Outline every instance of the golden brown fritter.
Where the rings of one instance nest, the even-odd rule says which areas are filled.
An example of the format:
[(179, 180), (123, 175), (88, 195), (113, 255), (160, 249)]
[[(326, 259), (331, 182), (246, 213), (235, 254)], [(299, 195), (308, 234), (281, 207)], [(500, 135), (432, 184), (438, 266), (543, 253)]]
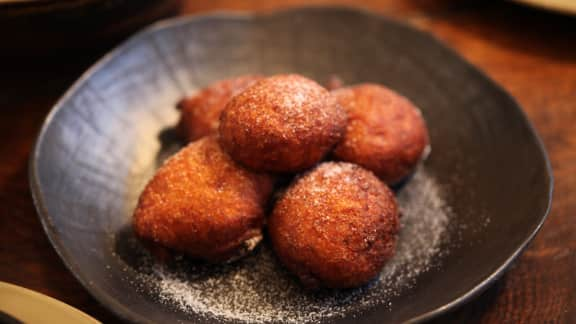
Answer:
[(181, 117), (178, 126), (178, 130), (183, 137), (189, 141), (193, 141), (207, 135), (215, 134), (218, 128), (220, 115), (225, 106), (233, 96), (242, 91), (263, 77), (256, 75), (245, 75), (216, 82), (208, 87), (204, 88), (200, 92), (193, 96), (182, 99), (177, 106), (181, 113)]
[(394, 253), (399, 225), (397, 204), (394, 196), (388, 187), (369, 171), (354, 164), (342, 162), (326, 162), (298, 179), (277, 202), (269, 221), (268, 229), (275, 252), (286, 267), (298, 276), (304, 285), (311, 288), (323, 287), (336, 288), (346, 288), (355, 287), (366, 283), (377, 276), (385, 263)]
[(342, 137), (346, 127), (346, 113), (336, 102), (326, 89), (315, 82), (299, 75), (275, 75), (258, 82), (233, 98), (228, 104), (222, 114), (219, 130), (221, 145), (235, 160), (252, 169), (259, 171), (282, 172), (294, 172), (304, 170), (319, 162)]
[(264, 221), (264, 207), (271, 194), (273, 182), (270, 176), (249, 171), (235, 163), (219, 146), (215, 137), (206, 137), (188, 145), (169, 159), (158, 170), (141, 195), (133, 217), (133, 224), (136, 234), (142, 239), (189, 255), (196, 258), (214, 262), (225, 261), (237, 256), (255, 245), (262, 237), (261, 229)]
[(363, 84), (355, 86), (336, 90), (332, 92), (333, 95), (348, 113), (348, 124), (346, 134), (334, 151), (334, 158), (358, 164), (372, 171), (384, 181), (389, 184), (395, 184), (411, 173), (414, 168), (420, 160), (429, 142), (428, 131), (424, 120), (419, 110), (406, 98), (385, 87), (374, 84)]

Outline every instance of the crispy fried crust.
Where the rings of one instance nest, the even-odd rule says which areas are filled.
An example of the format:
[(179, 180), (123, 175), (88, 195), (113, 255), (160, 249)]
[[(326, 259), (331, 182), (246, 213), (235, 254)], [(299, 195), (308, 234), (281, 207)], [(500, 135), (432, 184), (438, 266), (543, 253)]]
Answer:
[(236, 161), (254, 170), (276, 172), (296, 172), (311, 167), (320, 161), (343, 136), (346, 124), (346, 113), (325, 89), (313, 81), (301, 76), (292, 74), (273, 76), (258, 82), (233, 98), (228, 104), (222, 114), (219, 130), (221, 145)]
[(334, 157), (339, 160), (356, 163), (372, 171), (384, 181), (389, 184), (395, 184), (411, 173), (414, 168), (421, 158), (425, 149), (429, 143), (429, 137), (425, 122), (419, 110), (407, 99), (391, 90), (377, 84), (363, 84), (351, 87), (339, 89), (332, 92), (333, 95), (348, 113), (348, 124), (346, 134), (334, 151)]
[(304, 285), (311, 288), (323, 287), (336, 288), (344, 288), (355, 287), (366, 283), (377, 276), (384, 264), (394, 253), (399, 225), (397, 204), (393, 193), (371, 172), (351, 163), (339, 162), (325, 162), (303, 176), (294, 183), (277, 203), (270, 218), (268, 229), (275, 252), (286, 267), (298, 276)]
[(215, 137), (207, 137), (190, 144), (173, 156), (158, 170), (141, 195), (133, 217), (133, 224), (136, 234), (142, 239), (173, 250), (185, 253), (195, 258), (216, 262), (228, 260), (261, 236), (261, 230), (264, 220), (264, 206), (270, 196), (273, 184), (270, 176), (251, 172), (238, 165), (225, 153), (220, 149)]
[(183, 137), (189, 141), (193, 141), (205, 136), (217, 133), (219, 123), (220, 115), (225, 106), (233, 96), (242, 91), (263, 77), (256, 75), (246, 75), (216, 82), (202, 90), (194, 96), (184, 98), (177, 104), (177, 108), (181, 111), (181, 117), (178, 126), (178, 130)]

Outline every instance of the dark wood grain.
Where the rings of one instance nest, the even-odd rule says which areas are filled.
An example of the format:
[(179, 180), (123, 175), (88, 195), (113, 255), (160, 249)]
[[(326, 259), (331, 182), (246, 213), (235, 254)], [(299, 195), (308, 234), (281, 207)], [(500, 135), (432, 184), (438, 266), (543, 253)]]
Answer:
[[(280, 1), (252, 0), (240, 1), (221, 0), (217, 1), (188, 1), (183, 4), (183, 13), (200, 13), (210, 10), (231, 9), (265, 11), (305, 4), (343, 4), (359, 6), (406, 21), (439, 37), (507, 89), (520, 103), (541, 136), (548, 150), (554, 171), (555, 191), (552, 211), (542, 230), (528, 249), (502, 279), (475, 300), (434, 321), (440, 323), (544, 323), (576, 323), (576, 223), (573, 218), (576, 211), (576, 133), (573, 129), (576, 122), (576, 19), (499, 1), (397, 0), (366, 0), (360, 1), (286, 0)], [(93, 299), (66, 269), (52, 248), (43, 232), (32, 203), (27, 177), (28, 157), (43, 119), (57, 98), (106, 48), (97, 52), (77, 53), (72, 57), (55, 58), (47, 56), (33, 59), (3, 58), (0, 63), (0, 136), (3, 140), (0, 150), (0, 280), (24, 286), (52, 296), (80, 309), (105, 322), (117, 322), (116, 318)]]

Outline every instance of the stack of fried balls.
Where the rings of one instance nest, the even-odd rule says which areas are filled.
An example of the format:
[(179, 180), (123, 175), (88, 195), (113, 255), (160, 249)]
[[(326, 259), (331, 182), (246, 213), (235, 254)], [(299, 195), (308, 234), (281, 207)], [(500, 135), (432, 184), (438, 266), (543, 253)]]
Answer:
[[(209, 262), (229, 262), (245, 255), (256, 248), (266, 232), (277, 258), (308, 288), (348, 288), (362, 285), (377, 277), (384, 265), (394, 255), (399, 227), (399, 213), (395, 195), (387, 186), (397, 184), (411, 174), (429, 146), (428, 132), (420, 111), (408, 99), (381, 85), (362, 84), (329, 91), (314, 81), (296, 74), (268, 76), (248, 75), (220, 81), (177, 103), (181, 114), (178, 131), (189, 143), (161, 166), (142, 192), (134, 213), (133, 224), (136, 235), (153, 249), (180, 253)], [(296, 175), (288, 185), (279, 183), (289, 175)]]

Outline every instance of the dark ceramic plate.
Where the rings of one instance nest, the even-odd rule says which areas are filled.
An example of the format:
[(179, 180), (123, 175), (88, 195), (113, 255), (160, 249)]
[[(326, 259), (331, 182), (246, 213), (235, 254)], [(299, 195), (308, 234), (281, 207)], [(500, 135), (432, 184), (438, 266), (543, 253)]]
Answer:
[[(32, 156), (31, 184), (40, 218), (53, 245), (78, 280), (101, 302), (121, 317), (135, 322), (202, 322), (211, 323), (253, 321), (267, 322), (304, 321), (354, 323), (417, 321), (431, 318), (466, 301), (492, 283), (520, 253), (542, 225), (550, 205), (552, 186), (550, 167), (543, 146), (516, 102), (500, 87), (433, 37), (404, 25), (365, 12), (339, 8), (296, 9), (260, 16), (240, 14), (219, 14), (178, 19), (160, 23), (135, 36), (98, 62), (66, 93), (47, 118)], [(138, 194), (161, 160), (178, 145), (169, 134), (178, 117), (173, 104), (180, 98), (218, 79), (245, 73), (272, 74), (282, 72), (298, 72), (322, 82), (335, 73), (346, 83), (375, 82), (386, 84), (412, 99), (422, 110), (429, 124), (433, 153), (398, 193), (404, 215), (398, 254), (384, 270), (379, 280), (357, 290), (305, 293), (277, 263), (265, 244), (251, 256), (233, 265), (211, 267), (184, 259), (169, 267), (151, 264), (146, 253), (132, 237), (129, 223)]]

